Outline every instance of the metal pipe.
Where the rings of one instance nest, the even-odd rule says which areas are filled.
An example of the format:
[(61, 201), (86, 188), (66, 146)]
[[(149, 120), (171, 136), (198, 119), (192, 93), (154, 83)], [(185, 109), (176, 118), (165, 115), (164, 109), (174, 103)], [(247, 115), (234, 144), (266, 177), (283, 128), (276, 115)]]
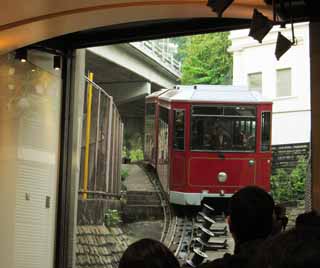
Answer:
[(109, 192), (110, 190), (110, 176), (111, 158), (111, 142), (112, 144), (111, 135), (112, 130), (113, 112), (113, 100), (111, 96), (108, 100), (109, 116), (108, 122), (107, 137), (107, 150), (106, 169), (106, 192)]
[(99, 141), (100, 123), (100, 115), (101, 97), (101, 90), (98, 89), (98, 102), (97, 113), (96, 130), (96, 136), (95, 153), (95, 167), (94, 165), (95, 177), (94, 190), (96, 190), (97, 185), (97, 181), (98, 173), (97, 175), (98, 165), (98, 159)]
[(84, 191), (82, 196), (84, 200), (87, 199), (88, 183), (89, 162), (90, 139), (91, 118), (92, 98), (92, 89), (93, 73), (89, 72), (88, 92), (87, 93), (87, 105), (86, 134), (85, 154), (84, 165), (84, 170), (83, 187), (83, 191)]

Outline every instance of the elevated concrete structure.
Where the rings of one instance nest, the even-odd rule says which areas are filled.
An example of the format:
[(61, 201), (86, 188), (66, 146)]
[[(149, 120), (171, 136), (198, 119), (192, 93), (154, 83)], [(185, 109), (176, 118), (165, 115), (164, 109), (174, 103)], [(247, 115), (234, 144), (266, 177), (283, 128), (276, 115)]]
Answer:
[(108, 92), (114, 99), (125, 125), (125, 137), (139, 134), (142, 136), (144, 125), (144, 100), (147, 95), (162, 88), (171, 88), (178, 83), (181, 76), (178, 63), (173, 59), (173, 55), (171, 55), (171, 59), (164, 54), (159, 53), (155, 54), (152, 49), (148, 50), (146, 46), (138, 43), (124, 44), (90, 48), (86, 49), (86, 72), (90, 71), (94, 73), (94, 81)]

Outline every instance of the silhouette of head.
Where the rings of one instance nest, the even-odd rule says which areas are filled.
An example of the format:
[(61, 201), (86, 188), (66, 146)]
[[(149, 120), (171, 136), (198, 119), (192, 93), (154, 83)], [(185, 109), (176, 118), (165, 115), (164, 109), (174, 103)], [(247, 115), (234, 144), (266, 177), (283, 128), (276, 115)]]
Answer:
[(247, 241), (266, 238), (271, 233), (273, 220), (274, 202), (272, 197), (263, 189), (255, 186), (248, 186), (241, 189), (232, 196), (229, 203), (229, 211), (230, 223), (229, 221), (230, 230), (235, 239), (236, 243), (240, 244)]
[(142, 239), (130, 245), (126, 250), (120, 260), (119, 264), (119, 268), (178, 268), (180, 267), (179, 263), (171, 251), (165, 246), (161, 242), (151, 239)]

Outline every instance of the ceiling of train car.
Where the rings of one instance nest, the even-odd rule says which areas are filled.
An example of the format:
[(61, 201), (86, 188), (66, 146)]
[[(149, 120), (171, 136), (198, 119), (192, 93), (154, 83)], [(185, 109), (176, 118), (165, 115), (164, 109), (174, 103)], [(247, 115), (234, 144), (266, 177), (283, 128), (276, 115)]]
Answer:
[[(217, 18), (217, 14), (213, 12), (207, 5), (208, 0), (85, 0), (31, 0), (27, 1), (17, 0), (12, 0), (1, 3), (0, 32), (0, 54), (25, 46), (37, 43), (46, 40), (62, 36), (63, 47), (77, 47), (77, 43), (81, 47), (107, 43), (112, 43), (137, 39), (141, 38), (145, 32), (150, 33), (145, 37), (156, 38), (166, 35), (178, 35), (184, 33), (194, 33), (244, 27), (252, 17), (253, 9), (258, 8), (260, 12), (272, 18), (272, 8), (270, 4), (271, 0), (234, 0), (230, 7), (223, 14), (223, 18)], [(307, 2), (313, 2), (310, 0), (292, 0), (297, 6), (296, 10), (303, 10), (295, 13), (297, 17), (304, 17), (309, 11), (300, 8)], [(137, 32), (133, 27), (140, 25), (141, 32)], [(116, 31), (117, 25), (121, 25), (123, 31)], [(89, 42), (78, 42), (85, 39)], [(285, 2), (290, 0), (276, 0)], [(176, 27), (172, 28), (176, 23)]]
[(119, 43), (145, 40), (158, 39), (169, 36), (173, 37), (197, 33), (202, 33), (223, 31), (235, 29), (248, 28), (251, 22), (249, 19), (235, 19), (225, 18), (221, 19), (217, 18), (193, 18), (189, 19), (185, 19), (165, 20), (142, 22), (123, 24), (113, 26), (103, 27), (88, 30), (65, 35), (38, 43), (37, 45), (50, 47), (56, 49), (62, 49), (67, 46), (70, 48), (82, 48), (98, 46)]
[[(142, 22), (178, 19), (205, 18), (210, 18), (218, 16), (207, 6), (207, 0), (100, 0), (31, 0), (27, 1), (17, 0), (11, 0), (10, 2), (2, 3), (1, 7), (0, 28), (0, 54), (28, 45), (59, 36), (91, 29), (121, 24), (128, 24), (134, 22)], [(256, 7), (267, 15), (271, 16), (271, 8), (262, 0), (235, 0), (232, 5), (228, 8), (224, 14), (224, 18), (249, 19), (252, 15), (253, 8)]]

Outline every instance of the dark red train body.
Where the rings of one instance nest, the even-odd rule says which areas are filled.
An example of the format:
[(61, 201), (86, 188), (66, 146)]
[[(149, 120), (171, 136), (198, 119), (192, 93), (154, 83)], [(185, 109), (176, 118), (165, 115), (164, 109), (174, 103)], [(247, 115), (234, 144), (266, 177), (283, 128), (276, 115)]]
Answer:
[(145, 131), (145, 159), (156, 169), (163, 187), (168, 194), (171, 203), (182, 205), (200, 205), (203, 199), (210, 198), (227, 198), (240, 188), (247, 185), (256, 185), (270, 191), (271, 158), (271, 127), (272, 103), (262, 98), (260, 94), (243, 88), (231, 86), (222, 86), (201, 85), (197, 86), (180, 86), (176, 89), (157, 91), (146, 98)]

